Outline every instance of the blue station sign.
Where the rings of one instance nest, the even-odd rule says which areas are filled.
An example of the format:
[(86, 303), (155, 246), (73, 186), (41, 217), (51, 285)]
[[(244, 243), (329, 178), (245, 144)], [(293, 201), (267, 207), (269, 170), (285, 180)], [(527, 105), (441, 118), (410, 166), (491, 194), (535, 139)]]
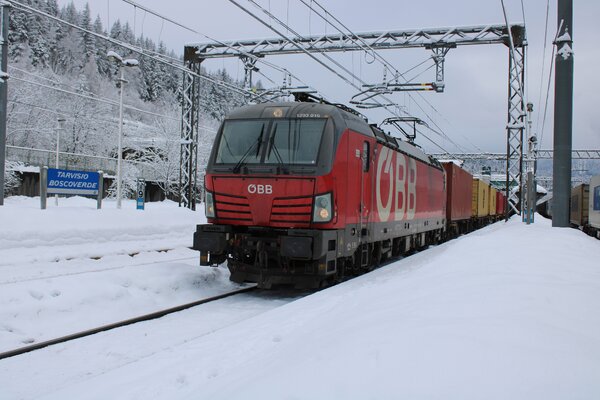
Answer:
[(47, 186), (47, 194), (67, 194), (90, 195), (98, 195), (99, 179), (99, 174), (94, 172), (54, 169), (48, 169)]

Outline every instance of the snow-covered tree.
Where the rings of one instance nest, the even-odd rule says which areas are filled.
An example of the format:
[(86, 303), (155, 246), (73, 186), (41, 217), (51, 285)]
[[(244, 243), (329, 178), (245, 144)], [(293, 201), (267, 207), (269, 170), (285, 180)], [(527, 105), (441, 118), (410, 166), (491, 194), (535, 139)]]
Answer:
[[(125, 71), (127, 82), (124, 95), (124, 148), (135, 152), (137, 165), (160, 186), (167, 196), (174, 192), (179, 176), (181, 98), (182, 72), (151, 57), (136, 53), (73, 27), (15, 7), (10, 12), (9, 46), (9, 66), (11, 75), (30, 81), (11, 80), (8, 94), (7, 145), (54, 151), (56, 143), (58, 117), (66, 118), (61, 134), (61, 151), (86, 155), (62, 157), (66, 167), (75, 166), (79, 168), (113, 170), (114, 158), (117, 154), (118, 107), (35, 84), (35, 82), (87, 96), (109, 98), (118, 104), (118, 66), (106, 58), (108, 50), (115, 50), (125, 58), (134, 57), (140, 61), (139, 68), (129, 68)], [(76, 25), (101, 35), (108, 35), (112, 38), (142, 47), (150, 55), (157, 52), (169, 58), (178, 58), (177, 54), (162, 42), (157, 44), (147, 37), (136, 37), (130, 25), (117, 20), (111, 27), (104, 27), (99, 16), (92, 20), (88, 4), (79, 12), (72, 2), (59, 8), (57, 0), (23, 0), (24, 2)], [(243, 96), (220, 86), (200, 81), (201, 108), (200, 113), (201, 124), (216, 127), (221, 119), (232, 109), (245, 103)], [(215, 134), (202, 131), (199, 136), (199, 165), (204, 166)], [(53, 153), (29, 152), (39, 158), (27, 160), (40, 165), (53, 163)], [(224, 69), (213, 74), (203, 69), (203, 73), (235, 85), (240, 85)], [(149, 114), (131, 109), (127, 105), (150, 112)], [(137, 176), (133, 176), (130, 184), (134, 185)]]
[(21, 175), (17, 170), (24, 165), (20, 162), (12, 161), (8, 160), (5, 164), (4, 188), (4, 192), (6, 196), (12, 195), (16, 189), (20, 186), (21, 180)]

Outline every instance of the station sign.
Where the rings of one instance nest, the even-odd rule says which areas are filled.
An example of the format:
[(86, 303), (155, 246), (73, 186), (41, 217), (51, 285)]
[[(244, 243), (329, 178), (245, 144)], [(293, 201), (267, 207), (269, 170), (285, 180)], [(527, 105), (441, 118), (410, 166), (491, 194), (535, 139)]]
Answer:
[(99, 173), (93, 172), (55, 169), (48, 169), (47, 182), (47, 194), (61, 194), (84, 195), (98, 195), (99, 189)]

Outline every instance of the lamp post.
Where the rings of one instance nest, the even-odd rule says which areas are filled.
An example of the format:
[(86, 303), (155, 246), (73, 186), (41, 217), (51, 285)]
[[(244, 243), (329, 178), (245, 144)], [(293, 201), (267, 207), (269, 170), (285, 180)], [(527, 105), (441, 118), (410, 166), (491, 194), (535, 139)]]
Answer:
[(120, 74), (119, 80), (120, 84), (119, 122), (118, 141), (117, 173), (117, 208), (121, 209), (122, 191), (121, 187), (122, 179), (122, 137), (123, 115), (123, 92), (126, 81), (124, 78), (124, 67), (133, 67), (138, 66), (139, 62), (135, 59), (123, 59), (120, 55), (113, 51), (109, 51), (107, 54), (108, 59), (114, 62), (119, 66)]
[[(61, 117), (59, 117), (57, 121), (58, 121), (58, 125), (56, 131), (56, 153), (55, 168), (58, 169), (59, 167), (59, 159), (60, 137), (60, 132), (65, 129), (64, 128), (65, 119)], [(58, 206), (58, 194), (55, 194), (55, 205)]]

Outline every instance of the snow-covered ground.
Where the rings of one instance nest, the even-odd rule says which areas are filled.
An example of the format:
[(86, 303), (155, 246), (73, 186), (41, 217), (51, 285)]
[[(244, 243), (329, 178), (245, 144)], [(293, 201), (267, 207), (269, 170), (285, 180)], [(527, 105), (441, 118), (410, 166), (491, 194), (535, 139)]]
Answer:
[(238, 286), (229, 282), (226, 267), (199, 269), (197, 252), (190, 249), (196, 224), (206, 222), (202, 211), (193, 212), (172, 202), (148, 203), (144, 211), (135, 210), (134, 201), (125, 202), (122, 210), (116, 210), (114, 202), (106, 201), (102, 210), (97, 210), (95, 200), (78, 197), (59, 200), (59, 206), (55, 207), (53, 198), (48, 200), (48, 209), (40, 211), (39, 198), (9, 197), (0, 209), (0, 340), (0, 352), (181, 304), (228, 291)]
[[(600, 399), (600, 242), (572, 229), (552, 229), (550, 222), (540, 217), (530, 227), (513, 218), (435, 247), (329, 289), (289, 302), (276, 296), (264, 299), (244, 294), (246, 302), (231, 299), (151, 321), (0, 361), (0, 399), (24, 398), (260, 399)], [(67, 241), (54, 237), (57, 259), (47, 247), (37, 262), (31, 258), (37, 247), (43, 247), (50, 231), (52, 207), (46, 216), (18, 201), (0, 208), (0, 251), (26, 241), (14, 241), (11, 237), (21, 237), (38, 244), (13, 251), (14, 262), (7, 265), (0, 254), (0, 327), (6, 324), (27, 332), (22, 337), (35, 338), (39, 315), (46, 331), (72, 330), (70, 324), (79, 319), (90, 322), (96, 312), (108, 317), (131, 304), (166, 305), (180, 291), (197, 295), (204, 290), (229, 286), (226, 270), (197, 268), (197, 255), (188, 250), (194, 225), (202, 221), (201, 212), (193, 213), (169, 203), (154, 204), (145, 211), (107, 209), (96, 213), (102, 217), (88, 223), (79, 237), (98, 231), (95, 237), (118, 236), (123, 248), (106, 240), (107, 257), (91, 260), (97, 245), (93, 239), (73, 250)], [(167, 238), (169, 230), (185, 232), (166, 254), (151, 252), (143, 235), (126, 234), (143, 230), (151, 238), (155, 229)], [(65, 219), (85, 220), (91, 212), (67, 203), (58, 208)], [(47, 281), (60, 283), (59, 295), (54, 297)], [(68, 228), (56, 228), (57, 236), (75, 237)], [(130, 258), (129, 251), (137, 247), (141, 254)], [(123, 222), (119, 229), (109, 228), (116, 220)], [(16, 342), (2, 339), (5, 347), (11, 348)], [(5, 216), (17, 222), (6, 228)], [(153, 220), (140, 228), (142, 218)], [(167, 260), (190, 255), (188, 260)], [(64, 308), (71, 317), (62, 319)], [(145, 284), (153, 290), (140, 290)]]

